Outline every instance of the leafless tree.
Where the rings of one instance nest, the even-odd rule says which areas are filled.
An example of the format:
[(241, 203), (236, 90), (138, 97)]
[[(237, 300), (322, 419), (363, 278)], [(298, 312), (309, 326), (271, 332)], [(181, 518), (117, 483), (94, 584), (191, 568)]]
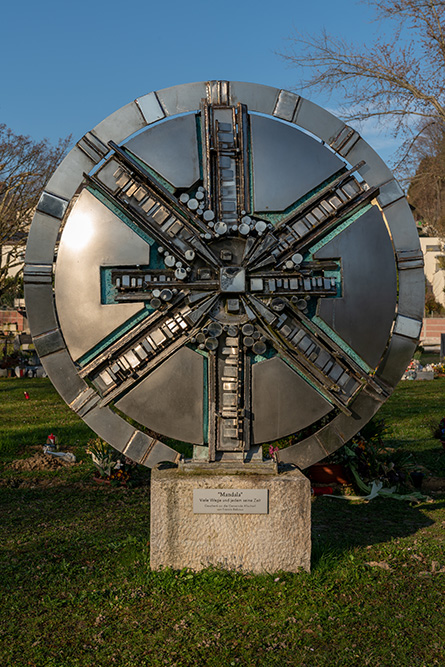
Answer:
[[(403, 157), (407, 154), (429, 124), (445, 125), (445, 2), (438, 0), (368, 0), (368, 4), (375, 9), (377, 18), (385, 27), (381, 35), (370, 43), (359, 45), (329, 34), (325, 31), (313, 36), (294, 33), (290, 40), (291, 45), (287, 52), (280, 54), (292, 65), (302, 70), (303, 76), (301, 87), (340, 94), (344, 102), (344, 119), (349, 122), (374, 118), (384, 121), (390, 118), (394, 123), (395, 133), (405, 138)], [(384, 37), (390, 32), (391, 38)], [(303, 77), (308, 70), (309, 76)]]
[[(47, 139), (37, 142), (27, 136), (16, 134), (4, 124), (0, 124), (0, 250), (4, 250), (0, 257), (0, 302), (6, 289), (10, 290), (16, 282), (10, 275), (12, 269), (20, 264), (19, 257), (23, 252), (24, 244), (31, 220), (43, 187), (68, 148), (71, 138), (60, 139), (56, 146), (52, 146)], [(17, 275), (17, 281), (21, 278)]]
[(406, 161), (405, 168), (407, 172), (411, 171), (410, 185), (408, 191), (409, 202), (415, 207), (415, 214), (422, 222), (427, 232), (443, 237), (445, 233), (445, 135), (444, 126), (434, 123), (428, 125), (418, 139)]

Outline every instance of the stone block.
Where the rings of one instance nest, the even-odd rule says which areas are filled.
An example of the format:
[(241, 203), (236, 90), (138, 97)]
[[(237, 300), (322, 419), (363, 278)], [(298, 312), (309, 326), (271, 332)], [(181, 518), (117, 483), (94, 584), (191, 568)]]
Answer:
[[(246, 473), (218, 468), (212, 471), (210, 466), (202, 466), (196, 469), (156, 469), (152, 470), (151, 495), (151, 524), (150, 563), (153, 570), (169, 567), (176, 569), (187, 568), (198, 570), (211, 565), (233, 570), (258, 573), (265, 572), (310, 570), (311, 538), (311, 500), (310, 481), (298, 470), (288, 470), (276, 474)], [(268, 489), (268, 510), (266, 514), (244, 513), (234, 514), (194, 513), (193, 494), (195, 489), (221, 490)]]
[(415, 380), (434, 380), (434, 371), (417, 371), (416, 375)]

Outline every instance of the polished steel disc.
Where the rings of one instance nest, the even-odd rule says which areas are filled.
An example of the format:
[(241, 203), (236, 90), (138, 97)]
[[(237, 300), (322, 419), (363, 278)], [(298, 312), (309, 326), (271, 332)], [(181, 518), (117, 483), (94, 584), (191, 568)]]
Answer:
[(293, 445), (279, 451), (280, 460), (305, 467), (337, 449), (366, 423), (393, 390), (411, 357), (420, 334), (424, 294), (422, 260), (416, 229), (402, 191), (383, 162), (355, 131), (317, 105), (286, 91), (253, 84), (217, 81), (179, 86), (143, 96), (110, 116), (83, 137), (54, 174), (40, 200), (27, 247), (25, 275), (27, 309), (35, 344), (50, 378), (67, 403), (104, 439), (133, 459), (150, 467), (164, 460), (177, 461), (177, 452), (162, 442), (162, 436), (193, 443), (196, 460), (250, 460), (261, 458), (261, 444), (294, 434)]

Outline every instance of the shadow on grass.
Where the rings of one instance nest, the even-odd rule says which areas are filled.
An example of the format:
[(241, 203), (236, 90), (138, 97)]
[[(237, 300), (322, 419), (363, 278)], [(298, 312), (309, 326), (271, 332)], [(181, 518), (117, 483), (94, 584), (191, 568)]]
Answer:
[(92, 561), (106, 565), (108, 553), (113, 553), (119, 545), (133, 540), (142, 546), (148, 544), (150, 521), (148, 488), (131, 490), (84, 484), (78, 485), (69, 482), (56, 487), (12, 488), (0, 487), (0, 512), (4, 529), (9, 538), (0, 550), (1, 569), (5, 571), (11, 567), (16, 570), (44, 562), (66, 560), (69, 567), (76, 569)]
[(421, 507), (411, 505), (407, 502), (388, 498), (377, 498), (368, 503), (354, 503), (324, 496), (316, 499), (312, 505), (312, 519), (313, 567), (316, 567), (320, 558), (325, 551), (333, 551), (339, 554), (354, 547), (365, 546), (387, 542), (412, 535), (421, 529), (433, 525), (434, 521), (424, 514)]
[(389, 438), (385, 440), (385, 446), (402, 450), (411, 456), (410, 463), (415, 466), (424, 466), (436, 476), (445, 476), (445, 449), (439, 444), (433, 447), (419, 446), (419, 439), (409, 438), (411, 439), (393, 439)]
[[(149, 540), (150, 506), (148, 488), (131, 490), (98, 487), (92, 484), (73, 485), (68, 480), (66, 484), (51, 488), (0, 488), (0, 511), (3, 517), (3, 524), (9, 535), (10, 555), (23, 564), (48, 559), (48, 552), (52, 553), (51, 560), (66, 559), (70, 566), (76, 568), (91, 560), (99, 562), (114, 550), (113, 545), (133, 539), (141, 545), (147, 545)], [(351, 548), (388, 542), (415, 534), (420, 529), (433, 525), (434, 521), (425, 514), (422, 507), (412, 506), (402, 501), (378, 498), (369, 503), (357, 504), (326, 497), (315, 498), (312, 507), (312, 569), (321, 568), (328, 554), (341, 558)], [(435, 503), (434, 510), (442, 507), (445, 503)]]

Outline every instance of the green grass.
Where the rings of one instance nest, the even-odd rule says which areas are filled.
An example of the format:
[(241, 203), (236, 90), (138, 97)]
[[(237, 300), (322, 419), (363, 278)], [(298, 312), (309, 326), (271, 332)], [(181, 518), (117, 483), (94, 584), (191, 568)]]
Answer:
[[(48, 435), (52, 432), (58, 436), (60, 443), (72, 447), (84, 446), (90, 438), (95, 436), (94, 432), (85, 424), (68, 408), (63, 400), (56, 392), (48, 379), (10, 379), (0, 378), (0, 454), (3, 460), (15, 457), (17, 453), (24, 451), (31, 445), (44, 444)], [(29, 394), (29, 399), (25, 399), (25, 392)]]
[(422, 352), (419, 360), (423, 367), (424, 366), (428, 364), (436, 364), (440, 362), (440, 356), (439, 352), (426, 352), (422, 351)]
[(432, 425), (437, 426), (439, 422), (445, 415), (445, 378), (438, 378), (433, 381), (409, 381), (401, 382), (392, 396), (383, 406), (378, 415), (384, 419), (389, 428), (385, 441), (386, 446), (400, 447), (411, 453), (416, 461), (437, 474), (445, 476), (445, 455), (438, 442), (432, 436)]
[[(4, 380), (0, 380), (0, 528), (0, 667), (180, 666), (207, 667), (255, 666), (360, 667), (428, 667), (445, 664), (445, 627), (443, 621), (445, 495), (435, 495), (433, 501), (415, 505), (389, 499), (352, 503), (325, 497), (316, 498), (312, 505), (313, 552), (311, 573), (250, 575), (214, 569), (193, 573), (187, 570), (152, 573), (149, 568), (149, 485), (132, 489), (103, 487), (92, 483), (92, 468), (82, 448), (92, 433), (67, 409), (46, 380)], [(406, 447), (429, 473), (443, 476), (444, 457), (425, 423), (442, 416), (445, 380), (430, 382), (407, 382), (400, 385), (381, 411), (390, 428), (386, 444)], [(7, 467), (12, 458), (27, 456), (52, 430), (64, 446), (73, 450), (83, 464), (53, 472), (23, 473)], [(30, 401), (23, 398), (23, 390), (29, 391)]]

